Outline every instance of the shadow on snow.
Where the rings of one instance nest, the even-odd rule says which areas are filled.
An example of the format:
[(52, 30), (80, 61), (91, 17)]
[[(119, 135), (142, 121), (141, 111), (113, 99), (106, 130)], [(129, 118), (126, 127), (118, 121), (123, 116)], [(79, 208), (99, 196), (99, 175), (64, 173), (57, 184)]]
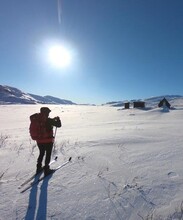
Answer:
[[(33, 185), (33, 186), (30, 192), (29, 198), (29, 202), (25, 218), (25, 220), (34, 220), (47, 219), (47, 195), (48, 183), (52, 175), (50, 175), (43, 179), (43, 181), (40, 190), (39, 201), (38, 198), (37, 194), (38, 192), (38, 184)], [(36, 176), (34, 180), (35, 183), (39, 178), (41, 174), (37, 176)]]

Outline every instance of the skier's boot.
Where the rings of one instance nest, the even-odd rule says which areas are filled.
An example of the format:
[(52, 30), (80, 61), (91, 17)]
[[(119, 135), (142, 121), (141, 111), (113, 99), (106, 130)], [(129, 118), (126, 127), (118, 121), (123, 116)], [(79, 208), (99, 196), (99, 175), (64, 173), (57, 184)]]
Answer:
[(40, 173), (43, 169), (42, 165), (41, 164), (37, 164), (36, 174)]
[(45, 166), (44, 173), (45, 177), (46, 176), (54, 172), (54, 169), (50, 169), (50, 167), (49, 166)]

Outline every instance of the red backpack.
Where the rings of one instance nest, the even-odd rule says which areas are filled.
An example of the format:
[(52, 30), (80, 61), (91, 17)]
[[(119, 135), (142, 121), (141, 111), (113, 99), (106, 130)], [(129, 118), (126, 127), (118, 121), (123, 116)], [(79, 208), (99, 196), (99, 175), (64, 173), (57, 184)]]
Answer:
[(41, 116), (41, 114), (40, 113), (36, 113), (30, 116), (30, 121), (31, 121), (29, 129), (31, 138), (34, 140), (37, 140), (44, 136), (45, 132), (46, 132), (45, 127), (45, 123), (46, 123)]

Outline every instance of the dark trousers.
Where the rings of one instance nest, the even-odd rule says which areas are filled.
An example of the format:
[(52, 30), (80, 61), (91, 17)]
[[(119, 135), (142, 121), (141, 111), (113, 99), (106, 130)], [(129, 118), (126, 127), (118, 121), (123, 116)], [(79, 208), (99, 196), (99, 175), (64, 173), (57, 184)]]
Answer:
[(45, 162), (45, 168), (49, 168), (49, 164), (51, 159), (51, 155), (53, 147), (53, 143), (38, 143), (39, 152), (39, 156), (37, 160), (37, 167), (41, 167), (42, 165), (43, 158), (46, 153)]

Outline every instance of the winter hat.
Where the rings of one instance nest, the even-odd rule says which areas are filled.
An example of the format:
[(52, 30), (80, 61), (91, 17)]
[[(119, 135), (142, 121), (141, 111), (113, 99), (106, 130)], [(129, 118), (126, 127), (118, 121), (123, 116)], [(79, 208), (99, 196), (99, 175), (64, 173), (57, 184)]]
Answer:
[(52, 111), (47, 107), (41, 107), (40, 112), (43, 113), (50, 113)]

